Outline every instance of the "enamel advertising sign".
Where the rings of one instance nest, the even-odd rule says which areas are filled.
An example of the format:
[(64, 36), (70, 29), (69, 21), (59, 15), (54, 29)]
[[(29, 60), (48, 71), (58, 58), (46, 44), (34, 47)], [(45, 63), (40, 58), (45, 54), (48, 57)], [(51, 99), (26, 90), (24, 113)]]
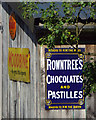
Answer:
[(16, 32), (16, 25), (15, 14), (12, 12), (9, 18), (9, 32), (12, 40), (16, 39), (15, 38)]
[(76, 49), (61, 48), (47, 49), (46, 47), (45, 51), (45, 55), (46, 59), (45, 64), (46, 62), (46, 79), (45, 83), (46, 83), (45, 89), (46, 87), (45, 94), (46, 98), (45, 99), (45, 108), (46, 110), (57, 109), (85, 109), (85, 103), (84, 94), (84, 90), (82, 90), (83, 84), (82, 67), (83, 67), (84, 55), (81, 53), (83, 53), (85, 49), (83, 48), (78, 49), (79, 53), (76, 53)]
[(21, 81), (26, 82), (30, 82), (29, 65), (30, 67), (29, 63), (30, 65), (29, 61), (30, 63), (30, 52), (28, 48), (9, 48), (8, 53), (8, 71), (10, 80)]

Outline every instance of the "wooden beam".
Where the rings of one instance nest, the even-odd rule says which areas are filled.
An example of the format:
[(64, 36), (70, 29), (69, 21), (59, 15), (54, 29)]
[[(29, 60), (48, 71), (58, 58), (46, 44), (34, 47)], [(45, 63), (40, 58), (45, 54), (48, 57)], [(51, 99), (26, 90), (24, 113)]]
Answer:
[(12, 9), (15, 13), (17, 13), (20, 18), (21, 18), (24, 23), (26, 23), (27, 26), (28, 24), (28, 26), (32, 33), (33, 33), (34, 29), (34, 18), (32, 17), (29, 19), (26, 18), (25, 20), (22, 15), (22, 10), (20, 8), (19, 10), (20, 2), (7, 2), (7, 3)]
[(2, 3), (0, 1), (0, 120), (2, 119)]

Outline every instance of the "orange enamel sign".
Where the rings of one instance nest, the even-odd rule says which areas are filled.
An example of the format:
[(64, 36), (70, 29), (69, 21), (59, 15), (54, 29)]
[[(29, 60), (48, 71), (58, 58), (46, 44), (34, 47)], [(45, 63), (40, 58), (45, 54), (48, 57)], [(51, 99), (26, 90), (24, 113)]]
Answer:
[(16, 25), (15, 14), (13, 13), (12, 12), (9, 18), (9, 32), (12, 40), (13, 39), (14, 40), (16, 33)]
[(30, 52), (28, 48), (8, 48), (8, 71), (10, 80), (21, 81), (26, 82), (30, 82), (30, 66), (29, 68), (30, 64)]

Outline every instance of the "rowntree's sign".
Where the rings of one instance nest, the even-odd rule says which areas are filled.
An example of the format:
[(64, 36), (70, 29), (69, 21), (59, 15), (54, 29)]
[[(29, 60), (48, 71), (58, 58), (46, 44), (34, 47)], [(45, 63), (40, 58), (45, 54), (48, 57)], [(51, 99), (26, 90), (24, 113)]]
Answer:
[(30, 53), (28, 48), (9, 48), (8, 55), (8, 68), (9, 78), (12, 80), (21, 81), (26, 82), (30, 82), (30, 78), (29, 75), (30, 77), (29, 72), (29, 65)]
[(85, 104), (83, 94), (84, 96), (84, 90), (82, 90), (83, 84), (82, 68), (83, 66), (84, 57), (82, 53), (83, 51), (84, 53), (84, 48), (82, 48), (78, 49), (79, 53), (80, 51), (81, 53), (82, 54), (76, 53), (76, 49), (58, 48), (54, 48), (56, 49), (45, 49), (46, 65), (46, 100), (45, 109), (79, 109), (83, 109), (85, 108)]

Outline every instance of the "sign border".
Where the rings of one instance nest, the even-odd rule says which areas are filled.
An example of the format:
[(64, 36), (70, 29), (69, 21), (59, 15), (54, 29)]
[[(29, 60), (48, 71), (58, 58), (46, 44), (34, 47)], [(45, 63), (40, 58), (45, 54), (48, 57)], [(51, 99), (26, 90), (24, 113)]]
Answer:
[[(74, 54), (73, 55), (75, 54), (78, 55), (78, 58), (82, 58), (83, 59), (83, 63), (84, 65), (85, 56), (80, 53), (76, 53), (76, 49), (70, 48), (56, 48), (52, 49), (48, 49), (48, 52), (45, 51), (45, 106), (46, 105), (48, 106), (53, 104), (53, 105), (56, 104), (63, 104), (61, 105), (66, 104), (66, 105), (69, 104), (74, 104), (72, 105), (77, 104), (81, 105), (80, 104), (80, 100), (83, 100), (83, 104), (82, 105), (85, 103), (84, 90), (83, 91), (83, 99), (79, 99), (78, 102), (70, 103), (52, 103), (52, 101), (47, 99), (47, 81), (46, 83), (47, 79), (47, 61), (46, 63), (47, 59), (47, 58), (51, 58), (53, 54), (54, 55), (58, 55), (58, 53), (60, 55), (61, 54), (65, 55), (63, 54), (67, 54), (68, 55), (69, 54), (70, 55)], [(59, 52), (59, 53), (57, 51), (57, 53), (54, 51), (51, 50), (56, 50), (56, 49), (60, 50), (58, 49), (64, 49), (65, 51), (60, 52), (62, 53)], [(78, 52), (81, 52), (81, 49), (84, 49), (85, 52), (85, 48), (78, 48)], [(46, 104), (47, 103), (47, 100), (51, 102), (49, 105)], [(46, 47), (45, 50), (47, 49)], [(84, 74), (83, 77), (84, 79)], [(84, 87), (84, 82), (83, 85)], [(79, 108), (82, 109), (84, 108)], [(65, 52), (63, 53), (61, 52)], [(53, 109), (55, 109), (54, 107)], [(60, 109), (59, 107), (58, 109)], [(63, 107), (62, 109), (64, 109)], [(72, 109), (74, 109), (73, 107)], [(72, 50), (72, 51), (71, 52), (71, 50)], [(55, 53), (54, 54), (54, 52), (55, 52)], [(70, 53), (67, 53), (68, 52)], [(84, 52), (83, 51), (83, 53), (84, 53)], [(49, 109), (50, 111), (50, 108)], [(68, 108), (67, 107), (67, 109), (68, 109)], [(77, 108), (76, 107), (76, 109), (77, 109)]]

